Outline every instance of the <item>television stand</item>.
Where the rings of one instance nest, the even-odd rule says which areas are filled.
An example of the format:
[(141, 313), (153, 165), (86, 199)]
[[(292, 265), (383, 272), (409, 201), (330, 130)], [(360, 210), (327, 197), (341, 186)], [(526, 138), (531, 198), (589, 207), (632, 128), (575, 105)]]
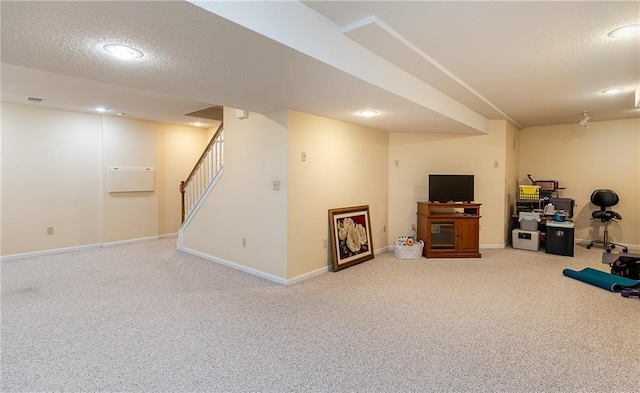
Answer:
[(425, 245), (423, 253), (426, 258), (482, 258), (479, 249), (479, 229), (480, 209), (481, 204), (477, 203), (449, 202), (445, 203), (437, 202), (417, 202), (417, 240), (422, 240)]

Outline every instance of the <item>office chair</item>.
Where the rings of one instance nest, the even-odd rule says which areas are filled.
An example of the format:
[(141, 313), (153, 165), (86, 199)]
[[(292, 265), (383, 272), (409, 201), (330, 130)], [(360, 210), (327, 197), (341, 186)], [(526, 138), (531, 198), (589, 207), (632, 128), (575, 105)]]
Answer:
[(608, 232), (608, 225), (611, 220), (621, 220), (622, 216), (618, 213), (614, 211), (605, 209), (619, 203), (619, 197), (613, 190), (603, 189), (597, 189), (591, 195), (590, 199), (593, 204), (600, 207), (600, 210), (592, 212), (592, 219), (599, 219), (605, 224), (604, 229), (604, 240), (593, 240), (587, 245), (587, 249), (590, 249), (595, 243), (603, 243), (607, 253), (610, 253), (612, 249), (618, 246), (622, 247), (624, 253), (628, 252), (627, 246), (615, 243), (609, 241)]

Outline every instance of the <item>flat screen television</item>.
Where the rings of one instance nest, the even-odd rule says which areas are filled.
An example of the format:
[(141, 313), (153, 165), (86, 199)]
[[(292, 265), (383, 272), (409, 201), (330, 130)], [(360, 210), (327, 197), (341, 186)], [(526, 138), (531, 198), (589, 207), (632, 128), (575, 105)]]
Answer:
[(470, 202), (474, 201), (474, 175), (461, 175), (439, 174), (429, 174), (428, 200), (432, 202)]

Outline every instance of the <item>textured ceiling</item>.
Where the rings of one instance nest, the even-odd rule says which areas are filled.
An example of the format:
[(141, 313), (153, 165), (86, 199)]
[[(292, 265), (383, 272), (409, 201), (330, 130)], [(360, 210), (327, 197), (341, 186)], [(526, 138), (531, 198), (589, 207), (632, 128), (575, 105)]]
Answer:
[[(101, 104), (135, 118), (183, 124), (195, 121), (184, 114), (219, 104), (263, 113), (288, 108), (392, 131), (437, 132), (484, 132), (481, 128), (422, 99), (433, 87), (485, 119), (507, 119), (520, 126), (578, 123), (584, 110), (590, 111), (593, 121), (640, 116), (640, 111), (634, 108), (634, 91), (640, 82), (640, 37), (617, 41), (606, 37), (607, 32), (617, 27), (639, 22), (640, 2), (387, 2), (369, 1), (347, 2), (304, 2), (307, 17), (327, 26), (325, 37), (287, 23), (289, 10), (278, 5), (281, 18), (263, 18), (262, 25), (243, 27), (242, 12), (256, 9), (258, 3), (230, 3), (240, 17), (223, 17), (186, 2), (10, 2), (0, 2), (2, 45), (2, 101), (88, 112)], [(359, 46), (359, 50), (316, 56), (289, 44), (286, 36), (318, 42), (336, 42)], [(140, 61), (124, 62), (113, 59), (100, 48), (107, 43), (128, 44), (146, 53)], [(370, 119), (354, 116), (358, 109), (375, 108), (381, 115)], [(598, 92), (608, 87), (625, 87), (624, 94), (606, 97)], [(25, 101), (29, 96), (46, 98), (40, 105)], [(275, 7), (276, 3), (262, 2), (261, 7)], [(373, 79), (368, 72), (380, 70)], [(268, 34), (275, 27), (284, 31)], [(288, 4), (292, 10), (301, 4)]]

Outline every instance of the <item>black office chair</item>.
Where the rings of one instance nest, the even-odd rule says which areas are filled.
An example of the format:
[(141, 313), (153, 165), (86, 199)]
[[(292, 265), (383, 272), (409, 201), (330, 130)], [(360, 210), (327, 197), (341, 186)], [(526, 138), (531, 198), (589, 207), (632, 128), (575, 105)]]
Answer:
[(595, 243), (602, 243), (608, 253), (617, 246), (623, 247), (623, 252), (628, 252), (627, 246), (615, 243), (609, 241), (608, 230), (608, 225), (611, 220), (621, 220), (622, 216), (618, 213), (614, 211), (605, 209), (619, 203), (619, 197), (613, 190), (605, 189), (597, 189), (592, 194), (590, 198), (593, 204), (600, 207), (600, 210), (592, 212), (592, 219), (601, 219), (601, 222), (605, 223), (604, 230), (604, 240), (593, 240), (587, 245), (587, 249), (590, 249)]

